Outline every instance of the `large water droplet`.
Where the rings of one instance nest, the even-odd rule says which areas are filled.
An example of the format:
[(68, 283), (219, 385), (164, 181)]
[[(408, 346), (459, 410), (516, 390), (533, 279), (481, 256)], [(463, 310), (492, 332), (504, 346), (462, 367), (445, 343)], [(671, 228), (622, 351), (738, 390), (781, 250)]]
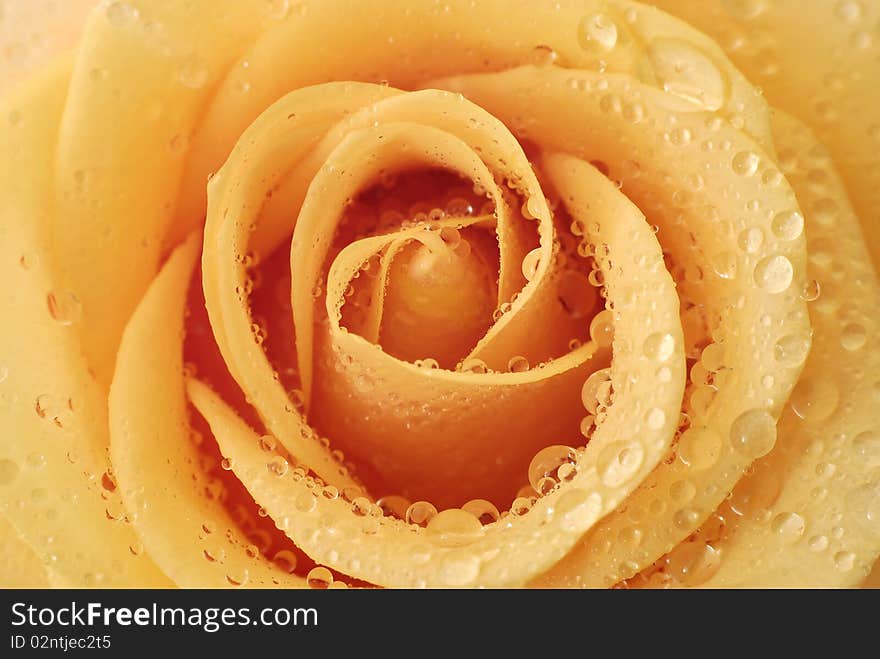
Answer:
[(432, 504), (425, 501), (417, 501), (408, 508), (405, 514), (405, 519), (407, 523), (423, 526), (427, 525), (433, 517), (437, 515), (437, 508)]
[(751, 254), (757, 252), (763, 243), (764, 235), (762, 231), (759, 227), (751, 227), (744, 230), (738, 235), (738, 246), (745, 252)]
[(618, 29), (613, 19), (604, 14), (597, 13), (584, 17), (581, 21), (578, 28), (578, 42), (584, 50), (592, 53), (612, 50), (618, 42)]
[(722, 443), (720, 436), (713, 430), (707, 427), (695, 427), (686, 431), (680, 438), (678, 446), (678, 454), (683, 462), (694, 469), (705, 469), (714, 465), (720, 454)]
[(294, 503), (295, 508), (300, 512), (307, 513), (315, 509), (316, 505), (316, 497), (311, 491), (304, 491), (298, 495)]
[(865, 345), (867, 338), (867, 333), (865, 327), (858, 323), (850, 323), (843, 327), (840, 340), (843, 348), (849, 351), (857, 351)]
[(788, 335), (779, 339), (774, 347), (774, 353), (776, 361), (782, 365), (788, 367), (792, 367), (799, 366), (805, 361), (810, 348), (810, 341), (808, 337), (795, 335)]
[(738, 452), (750, 459), (755, 459), (767, 454), (775, 445), (777, 433), (776, 425), (774, 419), (765, 409), (753, 409), (743, 413), (735, 419), (731, 426), (730, 433), (731, 443)]
[(698, 105), (702, 109), (712, 111), (720, 109), (723, 105), (726, 97), (726, 83), (720, 70), (707, 56), (686, 42), (670, 39), (658, 39), (648, 48), (647, 55), (658, 84), (664, 90)]
[(313, 589), (328, 589), (333, 582), (333, 577), (331, 571), (325, 567), (319, 566), (309, 571), (307, 575), (307, 582), (309, 587)]
[(611, 311), (606, 309), (601, 311), (595, 316), (591, 322), (589, 331), (591, 340), (596, 343), (599, 347), (608, 347), (612, 345), (614, 336), (613, 315)]
[(499, 520), (501, 516), (496, 506), (492, 503), (483, 499), (475, 499), (465, 503), (462, 507), (463, 510), (472, 515), (479, 520), (481, 524), (485, 525), (493, 523)]
[(837, 387), (833, 382), (823, 378), (806, 377), (799, 381), (791, 395), (790, 403), (792, 408), (799, 417), (809, 422), (814, 422), (826, 419), (837, 409), (839, 398), (839, 392)]
[(546, 485), (546, 479), (550, 478), (557, 482), (561, 480), (558, 476), (558, 468), (564, 464), (575, 463), (578, 456), (573, 448), (562, 445), (553, 445), (544, 448), (534, 456), (528, 468), (528, 480), (535, 491), (541, 494), (547, 494), (543, 490)]
[(54, 290), (47, 295), (47, 304), (49, 312), (52, 318), (60, 324), (66, 326), (72, 325), (81, 318), (82, 308), (79, 298), (72, 292), (68, 290)]
[(762, 259), (756, 266), (754, 272), (754, 279), (759, 286), (770, 293), (781, 293), (788, 289), (793, 279), (794, 271), (791, 261), (786, 257), (782, 255), (774, 255)]
[(716, 573), (721, 563), (721, 552), (711, 545), (697, 540), (680, 544), (668, 555), (667, 572), (680, 583), (689, 586), (697, 586), (704, 583)]
[(428, 537), (438, 545), (450, 547), (467, 545), (476, 540), (482, 533), (483, 527), (479, 519), (469, 512), (461, 509), (449, 509), (441, 512), (430, 519), (426, 528)]
[(758, 154), (752, 151), (740, 151), (734, 155), (731, 164), (733, 171), (740, 176), (753, 176), (757, 171), (760, 160)]
[(851, 570), (854, 566), (855, 556), (852, 552), (845, 551), (841, 551), (834, 554), (833, 560), (835, 568), (843, 572)]
[(582, 402), (586, 410), (593, 414), (597, 412), (600, 397), (603, 396), (605, 390), (609, 388), (611, 383), (610, 374), (610, 367), (593, 372), (587, 379), (582, 387), (581, 396)]
[(805, 529), (805, 519), (800, 515), (793, 512), (787, 512), (776, 515), (771, 522), (771, 530), (775, 533), (787, 543), (793, 543), (799, 540), (803, 536)]
[(787, 241), (795, 240), (802, 234), (804, 225), (804, 219), (801, 213), (797, 211), (786, 211), (777, 214), (773, 219), (771, 227), (773, 232), (779, 239)]
[(667, 333), (655, 333), (648, 336), (645, 340), (643, 346), (643, 354), (650, 359), (654, 359), (662, 362), (667, 360), (674, 354), (675, 348), (675, 341), (672, 335)]
[(619, 487), (633, 478), (642, 464), (644, 456), (644, 449), (640, 444), (622, 441), (617, 441), (611, 443), (601, 451), (597, 459), (597, 468), (603, 483), (608, 487)]
[(287, 573), (292, 574), (295, 570), (298, 562), (296, 554), (290, 550), (280, 550), (274, 555), (273, 560), (274, 564)]
[(872, 481), (857, 487), (846, 494), (846, 504), (850, 512), (863, 529), (873, 536), (880, 536), (880, 476)]
[(868, 430), (857, 435), (853, 440), (853, 448), (860, 459), (864, 460), (865, 464), (870, 468), (880, 465), (880, 432), (873, 430)]
[(522, 273), (527, 281), (531, 281), (537, 273), (540, 264), (541, 252), (541, 248), (535, 248), (526, 254), (521, 265)]

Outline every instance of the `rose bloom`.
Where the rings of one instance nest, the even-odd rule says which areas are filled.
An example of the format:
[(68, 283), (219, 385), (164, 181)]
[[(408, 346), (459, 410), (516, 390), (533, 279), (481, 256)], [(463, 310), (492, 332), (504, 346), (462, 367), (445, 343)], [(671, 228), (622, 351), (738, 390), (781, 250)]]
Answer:
[(880, 297), (876, 268), (880, 252), (880, 4), (866, 0), (661, 0), (648, 4), (618, 0), (309, 0), (164, 2), (157, 0), (9, 0), (2, 4), (0, 240), (3, 321), (0, 329), (0, 583), (7, 586), (260, 587), (836, 587), (868, 585), (880, 547)]

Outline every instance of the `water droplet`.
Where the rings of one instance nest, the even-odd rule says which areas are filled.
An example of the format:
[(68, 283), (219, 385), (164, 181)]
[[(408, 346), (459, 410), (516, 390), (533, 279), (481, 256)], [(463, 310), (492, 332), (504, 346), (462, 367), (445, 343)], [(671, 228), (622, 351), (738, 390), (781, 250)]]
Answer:
[(678, 529), (689, 531), (695, 529), (699, 522), (699, 513), (695, 510), (688, 508), (677, 510), (673, 517), (673, 523)]
[(72, 410), (69, 398), (66, 405), (64, 401), (49, 394), (42, 394), (35, 399), (35, 411), (40, 418), (53, 422), (59, 428), (63, 427), (67, 417)]
[(711, 263), (713, 271), (722, 279), (732, 279), (736, 277), (737, 269), (737, 255), (730, 251), (722, 251), (716, 253), (711, 256)]
[(533, 457), (528, 468), (528, 480), (537, 493), (545, 494), (539, 484), (545, 485), (541, 481), (547, 478), (551, 478), (558, 482), (559, 480), (557, 470), (564, 464), (577, 462), (577, 454), (573, 448), (562, 445), (552, 445), (541, 450)]
[(871, 482), (858, 486), (846, 494), (846, 505), (859, 523), (871, 535), (880, 536), (880, 475)]
[(722, 441), (720, 436), (713, 430), (707, 427), (695, 427), (687, 430), (680, 436), (678, 447), (678, 455), (686, 465), (698, 470), (707, 469), (717, 462), (721, 451)]
[(788, 289), (791, 284), (794, 274), (794, 270), (791, 261), (786, 257), (782, 255), (777, 255), (764, 258), (756, 265), (754, 272), (754, 279), (759, 286), (770, 293), (781, 293)]
[(806, 359), (810, 349), (810, 339), (806, 336), (788, 335), (779, 339), (774, 347), (775, 360), (785, 367), (793, 367), (801, 365)]
[[(687, 127), (676, 127), (669, 132), (668, 137), (671, 143), (677, 146), (685, 146), (689, 144), (692, 138), (692, 133)], [(700, 189), (703, 185), (694, 185), (694, 189)], [(700, 178), (695, 181), (701, 184)]]
[(644, 449), (640, 444), (621, 441), (611, 443), (601, 451), (597, 459), (597, 468), (603, 483), (608, 487), (613, 488), (621, 486), (633, 478), (642, 464), (644, 456)]
[(681, 543), (669, 553), (667, 564), (667, 573), (682, 584), (689, 586), (698, 586), (709, 580), (719, 569), (721, 562), (721, 551), (709, 544), (698, 540)]
[(704, 54), (686, 42), (672, 39), (658, 39), (648, 48), (647, 55), (658, 84), (665, 91), (680, 97), (697, 105), (702, 109), (712, 111), (718, 110), (723, 106), (726, 96), (725, 81), (718, 67)]
[(528, 371), (530, 368), (529, 360), (521, 356), (513, 356), (508, 362), (508, 370), (513, 373), (520, 373)]
[(542, 44), (536, 46), (533, 50), (531, 60), (534, 65), (539, 67), (550, 66), (557, 62), (558, 54), (554, 49), (547, 45)]
[(47, 299), (48, 310), (52, 318), (60, 324), (64, 326), (69, 326), (76, 322), (80, 319), (82, 312), (81, 302), (75, 294), (67, 290), (54, 290), (48, 294)]
[(785, 211), (775, 215), (771, 225), (772, 230), (775, 236), (782, 240), (789, 241), (794, 240), (803, 234), (804, 219), (801, 213), (797, 211)]
[(226, 579), (229, 584), (235, 587), (241, 587), (246, 585), (249, 579), (249, 572), (247, 568), (241, 567), (239, 568), (231, 569), (226, 575)]
[(586, 410), (593, 414), (597, 412), (600, 397), (604, 395), (604, 390), (610, 387), (611, 382), (610, 377), (610, 367), (593, 372), (583, 384), (581, 394), (582, 402)]
[(766, 455), (775, 445), (777, 433), (775, 419), (764, 409), (754, 409), (745, 412), (738, 416), (731, 425), (730, 434), (731, 443), (736, 450), (744, 456), (750, 459), (755, 459)]
[(730, 505), (733, 512), (739, 516), (755, 515), (765, 510), (775, 502), (781, 492), (781, 483), (779, 479), (773, 478), (764, 478), (746, 477), (739, 481), (732, 493), (730, 499)]
[(330, 587), (333, 582), (333, 575), (327, 567), (318, 566), (309, 571), (307, 575), (307, 582), (309, 587), (313, 589), (326, 589)]
[(528, 253), (524, 258), (521, 266), (523, 275), (527, 281), (531, 281), (537, 273), (540, 262), (541, 252), (541, 248), (535, 248)]
[(614, 333), (613, 314), (611, 311), (606, 309), (599, 312), (593, 319), (590, 324), (590, 339), (600, 347), (610, 347), (613, 342)]
[(821, 285), (817, 280), (813, 279), (806, 282), (800, 296), (804, 301), (811, 302), (816, 300), (820, 297), (821, 291)]
[(664, 362), (671, 358), (675, 351), (675, 341), (672, 335), (667, 333), (655, 333), (648, 336), (645, 340), (643, 346), (643, 352), (646, 357)]
[(791, 512), (777, 514), (771, 522), (771, 530), (782, 538), (786, 542), (793, 543), (799, 540), (802, 536), (805, 530), (805, 520), (801, 515)]
[(437, 515), (437, 508), (432, 504), (425, 501), (418, 501), (409, 506), (405, 514), (405, 521), (410, 524), (414, 524), (420, 526), (426, 526), (433, 517)]
[(351, 509), (354, 514), (360, 517), (364, 517), (370, 515), (373, 509), (373, 505), (369, 498), (365, 496), (358, 496), (351, 503)]
[(837, 409), (839, 398), (838, 388), (832, 381), (822, 378), (804, 378), (799, 381), (791, 395), (790, 402), (792, 408), (799, 417), (809, 422), (814, 422), (826, 419)]
[(666, 416), (662, 409), (658, 408), (653, 408), (646, 413), (645, 417), (645, 421), (649, 428), (656, 430), (662, 429), (666, 422)]
[(389, 495), (378, 499), (377, 504), (382, 511), (383, 515), (395, 517), (399, 519), (405, 519), (407, 509), (411, 506), (412, 502), (404, 497), (397, 495)]
[(483, 499), (475, 499), (463, 504), (462, 509), (475, 517), (481, 524), (485, 525), (493, 523), (500, 519), (500, 513), (495, 505), (488, 501)]
[(276, 456), (267, 463), (267, 467), (270, 472), (277, 476), (284, 476), (288, 471), (290, 466), (287, 460), (281, 456)]
[(855, 556), (852, 552), (842, 551), (835, 553), (833, 560), (835, 568), (843, 572), (851, 570), (854, 566)]
[(861, 459), (863, 459), (868, 467), (872, 467), (880, 465), (880, 432), (873, 430), (868, 430), (857, 435), (853, 440), (853, 448)]
[(16, 479), (20, 471), (19, 467), (16, 462), (6, 459), (2, 459), (0, 462), (0, 486), (7, 486), (13, 483)]
[(697, 490), (695, 485), (688, 480), (680, 480), (670, 484), (669, 493), (672, 500), (679, 504), (684, 504), (691, 500), (696, 494)]
[(286, 573), (291, 574), (295, 572), (298, 560), (296, 555), (293, 551), (284, 549), (277, 552), (272, 559), (274, 564)]
[(759, 250), (763, 242), (764, 236), (762, 230), (757, 227), (751, 227), (744, 230), (738, 235), (738, 244), (741, 250), (749, 254), (753, 254)]
[(843, 348), (849, 351), (857, 351), (865, 345), (867, 338), (867, 333), (865, 329), (861, 324), (855, 323), (851, 323), (843, 327), (841, 334), (841, 344)]
[(216, 542), (212, 542), (203, 548), (203, 557), (210, 562), (215, 562), (222, 563), (226, 555), (225, 549)]
[(471, 513), (461, 509), (448, 509), (439, 513), (430, 519), (427, 525), (426, 530), (429, 538), (438, 545), (447, 547), (462, 546), (472, 543), (482, 534), (483, 527), (479, 519)]
[(39, 263), (39, 257), (36, 253), (30, 252), (25, 252), (20, 258), (19, 262), (22, 268), (26, 270), (30, 270), (36, 267)]
[(470, 358), (461, 363), (459, 370), (462, 372), (473, 373), (480, 373), (480, 374), (488, 372), (488, 367), (484, 361), (476, 358)]
[(827, 549), (829, 545), (829, 541), (827, 537), (823, 535), (817, 535), (811, 537), (808, 541), (808, 546), (811, 551), (818, 553), (823, 551)]
[[(532, 506), (532, 502), (528, 496), (523, 496), (521, 490), (518, 496), (512, 501), (510, 508), (510, 513), (515, 516), (522, 516), (528, 513)], [(531, 495), (537, 495), (536, 491), (530, 486), (526, 486)]]
[(636, 124), (642, 121), (645, 114), (644, 107), (641, 103), (635, 102), (633, 103), (628, 103), (624, 104), (622, 111), (624, 118), (631, 123)]
[(315, 509), (316, 505), (316, 497), (311, 491), (305, 491), (298, 495), (294, 503), (295, 508), (300, 512), (307, 513)]
[(581, 20), (578, 30), (578, 40), (581, 47), (588, 52), (608, 51), (614, 48), (618, 39), (618, 29), (613, 19), (601, 13), (597, 13), (585, 17)]
[(734, 172), (741, 176), (753, 176), (757, 171), (760, 160), (759, 156), (755, 152), (749, 151), (740, 151), (732, 158), (732, 167)]

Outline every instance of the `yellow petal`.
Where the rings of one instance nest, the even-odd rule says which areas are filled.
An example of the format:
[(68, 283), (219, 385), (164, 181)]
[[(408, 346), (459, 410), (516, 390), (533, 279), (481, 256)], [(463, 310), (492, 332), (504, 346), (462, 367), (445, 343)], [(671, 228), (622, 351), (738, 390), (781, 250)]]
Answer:
[(110, 394), (111, 457), (120, 482), (124, 483), (123, 498), (144, 549), (177, 585), (188, 587), (284, 585), (303, 588), (305, 581), (278, 568), (248, 546), (252, 544), (220, 502), (205, 496), (206, 475), (200, 471), (199, 453), (191, 439), (192, 432), (187, 419), (183, 369), (183, 318), (188, 282), (197, 262), (200, 235), (194, 233), (174, 252), (136, 310), (124, 331)]
[(129, 549), (137, 537), (124, 521), (125, 513), (105, 453), (108, 440), (105, 390), (95, 382), (78, 341), (78, 324), (83, 320), (78, 296), (55, 283), (50, 236), (52, 203), (45, 191), (51, 189), (57, 129), (63, 107), (70, 66), (66, 60), (21, 86), (3, 105), (0, 116), (16, 119), (4, 122), (0, 134), (4, 154), (0, 175), (4, 185), (0, 201), (1, 250), (0, 277), (4, 283), (4, 311), (12, 321), (0, 323), (0, 386), (9, 391), (10, 401), (0, 406), (0, 443), (4, 472), (2, 510), (45, 564), (70, 584), (160, 586), (169, 582), (146, 555), (132, 556)]

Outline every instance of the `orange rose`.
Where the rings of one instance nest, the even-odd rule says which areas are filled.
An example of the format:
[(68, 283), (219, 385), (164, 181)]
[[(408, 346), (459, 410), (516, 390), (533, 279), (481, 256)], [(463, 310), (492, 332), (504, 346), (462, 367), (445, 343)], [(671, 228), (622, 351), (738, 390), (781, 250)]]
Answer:
[(880, 197), (877, 8), (861, 2), (658, 1), (656, 7), (620, 0), (371, 1), (179, 2), (102, 1), (75, 27), (92, 2), (72, 3), (56, 16), (40, 3), (6, 3), (0, 265), (7, 319), (0, 331), (0, 517), (5, 584), (169, 586), (597, 587), (849, 586), (863, 583), (880, 551), (880, 383), (878, 258)]

